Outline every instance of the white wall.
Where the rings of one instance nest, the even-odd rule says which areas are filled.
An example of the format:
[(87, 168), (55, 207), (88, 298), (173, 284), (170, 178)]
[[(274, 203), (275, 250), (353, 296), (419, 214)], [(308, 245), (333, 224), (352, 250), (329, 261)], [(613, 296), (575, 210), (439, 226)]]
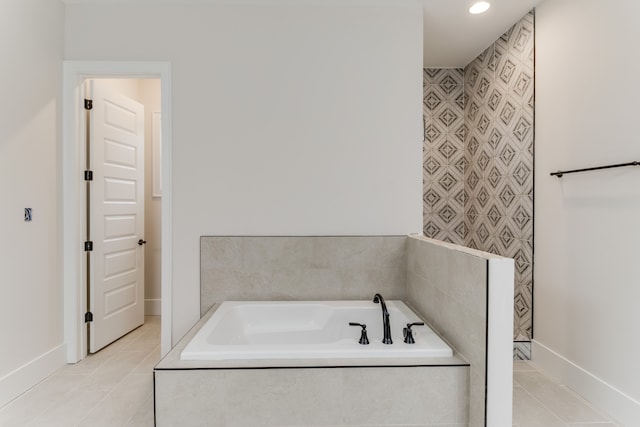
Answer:
[(640, 61), (637, 44), (640, 34), (637, 18), (640, 12), (640, 2), (633, 0), (606, 2), (595, 0), (547, 0), (536, 9), (536, 130), (535, 273), (534, 337), (533, 360), (628, 426), (640, 425), (640, 371), (637, 360), (640, 349), (637, 333), (640, 317), (640, 167), (563, 176), (562, 180), (548, 175), (552, 171), (627, 162), (640, 160), (640, 123), (638, 116)]
[[(63, 49), (64, 9), (60, 2), (48, 0), (3, 0), (0, 4), (0, 64), (2, 78), (0, 82), (0, 205), (0, 343), (0, 407), (8, 399), (14, 397), (64, 363), (62, 311), (62, 286), (60, 278), (59, 223), (59, 184), (60, 94)], [(24, 222), (23, 214), (25, 206), (33, 208), (33, 222)]]
[(297, 5), (293, 2), (273, 2), (263, 6), (187, 5), (177, 6), (67, 5), (66, 58), (86, 60), (171, 60), (172, 68), (173, 133), (172, 138), (173, 343), (199, 318), (199, 235), (287, 235), (402, 234), (421, 231), (422, 61), (422, 15), (417, 3), (395, 5), (390, 1), (367, 2), (350, 0), (338, 3), (309, 0)]

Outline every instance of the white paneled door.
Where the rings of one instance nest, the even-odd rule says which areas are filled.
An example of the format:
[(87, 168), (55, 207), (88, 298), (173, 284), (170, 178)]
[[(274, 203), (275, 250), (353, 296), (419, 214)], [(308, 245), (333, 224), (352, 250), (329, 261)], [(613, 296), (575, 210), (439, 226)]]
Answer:
[(91, 255), (89, 281), (89, 304), (93, 319), (89, 324), (89, 352), (94, 353), (144, 323), (144, 236), (144, 107), (137, 102), (108, 88), (104, 82), (95, 80), (88, 83), (92, 105), (90, 112), (90, 157), (93, 179), (90, 185), (89, 221), (90, 239), (94, 243)]

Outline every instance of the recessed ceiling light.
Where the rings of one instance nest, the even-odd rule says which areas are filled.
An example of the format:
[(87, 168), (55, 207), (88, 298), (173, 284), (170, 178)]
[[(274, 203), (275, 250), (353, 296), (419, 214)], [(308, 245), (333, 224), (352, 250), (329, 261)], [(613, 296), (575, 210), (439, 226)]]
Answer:
[(479, 1), (481, 2), (477, 2), (474, 4), (469, 8), (469, 12), (472, 14), (480, 14), (486, 12), (490, 7), (490, 3), (489, 3), (485, 1)]

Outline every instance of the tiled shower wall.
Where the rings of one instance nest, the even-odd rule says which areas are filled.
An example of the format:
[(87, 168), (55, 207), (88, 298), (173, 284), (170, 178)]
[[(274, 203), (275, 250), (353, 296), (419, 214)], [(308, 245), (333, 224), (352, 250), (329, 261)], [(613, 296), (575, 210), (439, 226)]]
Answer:
[(429, 237), (457, 244), (464, 245), (467, 232), (464, 215), (465, 206), (468, 197), (464, 187), (465, 165), (464, 143), (467, 130), (464, 118), (464, 90), (462, 69), (425, 69), (423, 75), (423, 112), (425, 133), (423, 159), (423, 214), (424, 234)]
[[(514, 341), (530, 342), (532, 335), (533, 192), (534, 106), (534, 14), (530, 12), (463, 69), (424, 69), (424, 108), (425, 131), (424, 154), (424, 232), (426, 236), (459, 244), (513, 258), (515, 262)], [(517, 358), (528, 358), (528, 345), (516, 345)]]

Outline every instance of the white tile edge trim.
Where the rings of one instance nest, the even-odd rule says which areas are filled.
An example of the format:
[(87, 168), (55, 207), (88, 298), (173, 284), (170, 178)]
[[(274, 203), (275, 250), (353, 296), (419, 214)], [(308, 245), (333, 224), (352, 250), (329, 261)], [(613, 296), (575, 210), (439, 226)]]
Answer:
[(161, 299), (145, 299), (144, 302), (144, 314), (147, 315), (161, 315)]
[(447, 248), (452, 250), (487, 259), (488, 260), (495, 259), (499, 259), (503, 260), (510, 259), (505, 257), (488, 252), (483, 251), (447, 242), (426, 237), (422, 234), (415, 234), (411, 233), (407, 237), (431, 243), (435, 245)]
[(564, 384), (587, 400), (597, 409), (603, 411), (622, 426), (630, 427), (636, 426), (640, 417), (640, 402), (564, 357), (538, 341), (534, 339), (532, 343), (532, 362), (540, 369)]
[(66, 352), (65, 344), (61, 344), (55, 347), (9, 373), (0, 379), (0, 407), (2, 407), (34, 386), (46, 378), (65, 364)]
[(493, 258), (488, 260), (488, 268), (487, 361), (486, 425), (494, 427), (512, 427), (513, 371), (513, 336), (514, 260), (504, 258)]

